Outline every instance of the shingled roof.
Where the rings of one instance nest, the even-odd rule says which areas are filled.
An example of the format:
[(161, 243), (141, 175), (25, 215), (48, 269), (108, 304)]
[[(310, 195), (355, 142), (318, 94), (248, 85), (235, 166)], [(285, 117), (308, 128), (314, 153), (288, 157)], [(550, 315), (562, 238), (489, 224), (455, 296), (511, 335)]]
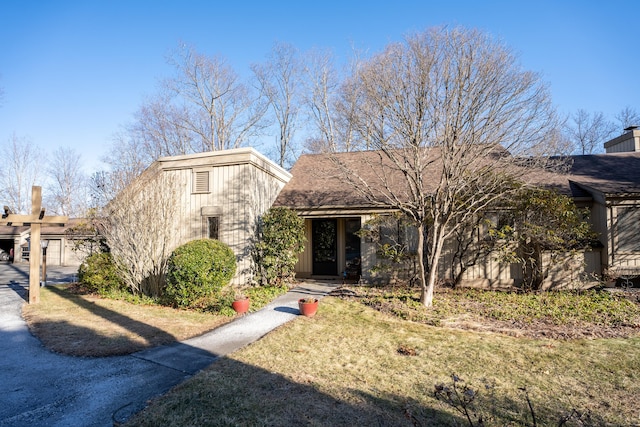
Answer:
[(608, 197), (640, 196), (640, 152), (627, 152), (625, 153), (618, 153), (594, 155), (574, 156), (569, 178), (571, 182), (588, 190), (599, 192)]
[[(370, 202), (345, 179), (342, 172), (328, 154), (307, 154), (300, 156), (291, 170), (292, 178), (281, 191), (274, 204), (278, 206), (286, 206), (294, 208), (345, 207), (360, 207), (371, 206)], [(376, 180), (375, 172), (368, 166), (379, 157), (374, 151), (339, 153), (340, 160), (351, 166), (364, 179), (372, 182)]]
[[(566, 162), (568, 172), (562, 173), (549, 169), (531, 169), (524, 177), (527, 182), (546, 188), (551, 188), (575, 198), (588, 198), (594, 190), (602, 193), (608, 197), (635, 194), (640, 195), (640, 153), (620, 153), (612, 154), (577, 156), (556, 159)], [(293, 177), (281, 192), (274, 205), (286, 206), (297, 209), (321, 209), (362, 208), (374, 206), (346, 178), (330, 154), (308, 154), (300, 156), (291, 171)], [(382, 172), (381, 164), (388, 160), (377, 151), (363, 151), (338, 154), (339, 162), (346, 165), (358, 176), (369, 183), (379, 182), (379, 176)], [(438, 161), (429, 166), (435, 185), (441, 172)], [(403, 188), (403, 177), (399, 175), (395, 177), (386, 175), (390, 182), (397, 182), (399, 188)]]

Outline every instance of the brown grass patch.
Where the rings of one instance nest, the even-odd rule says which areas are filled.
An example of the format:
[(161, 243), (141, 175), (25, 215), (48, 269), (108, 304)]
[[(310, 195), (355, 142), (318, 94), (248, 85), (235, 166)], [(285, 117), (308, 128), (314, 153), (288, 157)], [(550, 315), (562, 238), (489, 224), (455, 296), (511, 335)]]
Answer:
[(490, 332), (482, 333), (437, 327), (402, 320), (352, 301), (335, 298), (324, 298), (314, 319), (300, 318), (279, 328), (259, 341), (216, 363), (156, 401), (146, 410), (130, 421), (130, 426), (257, 425), (285, 425), (346, 426), (359, 425), (404, 426), (420, 425), (457, 426), (468, 424), (453, 408), (434, 398), (435, 385), (450, 383), (453, 373), (476, 393), (474, 412), (482, 415), (486, 425), (531, 426), (524, 388), (536, 412), (537, 425), (555, 425), (574, 410), (589, 415), (591, 425), (632, 425), (638, 421), (640, 402), (640, 338), (620, 339), (566, 340), (519, 338)]
[(23, 306), (23, 315), (32, 333), (41, 340), (46, 347), (56, 352), (70, 355), (91, 357), (129, 354), (147, 348), (197, 336), (230, 321), (232, 317), (169, 308), (160, 306), (135, 304), (88, 295), (67, 292), (63, 286), (41, 288), (40, 304)]

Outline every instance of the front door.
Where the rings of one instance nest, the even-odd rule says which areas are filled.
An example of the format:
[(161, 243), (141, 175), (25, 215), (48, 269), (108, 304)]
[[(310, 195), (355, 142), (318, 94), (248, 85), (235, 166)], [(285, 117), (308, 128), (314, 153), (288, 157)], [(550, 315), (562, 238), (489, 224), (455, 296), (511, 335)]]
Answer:
[(329, 275), (333, 276), (338, 274), (337, 243), (337, 223), (336, 219), (316, 219), (312, 221), (312, 241), (313, 263), (313, 275)]

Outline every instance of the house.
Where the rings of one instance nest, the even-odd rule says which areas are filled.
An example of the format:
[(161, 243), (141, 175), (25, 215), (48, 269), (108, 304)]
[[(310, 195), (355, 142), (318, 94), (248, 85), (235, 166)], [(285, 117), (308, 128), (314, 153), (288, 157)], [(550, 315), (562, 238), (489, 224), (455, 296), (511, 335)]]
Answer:
[[(178, 182), (179, 194), (173, 229), (172, 247), (200, 238), (216, 238), (228, 244), (237, 256), (238, 268), (234, 283), (245, 283), (251, 279), (251, 252), (259, 217), (272, 206), (284, 206), (294, 209), (305, 221), (306, 245), (295, 267), (299, 278), (361, 278), (367, 281), (381, 279), (373, 272), (379, 261), (375, 243), (357, 234), (375, 215), (390, 215), (395, 211), (388, 205), (372, 203), (353, 187), (327, 154), (307, 154), (300, 157), (289, 173), (253, 149), (241, 148), (229, 150), (161, 158), (154, 162), (143, 175), (157, 173)], [(632, 126), (624, 134), (606, 143), (606, 154), (569, 157), (569, 172), (564, 174), (542, 170), (530, 179), (540, 186), (555, 189), (571, 197), (579, 207), (587, 207), (591, 213), (590, 220), (601, 244), (598, 248), (568, 257), (548, 270), (544, 287), (552, 288), (562, 284), (575, 284), (590, 276), (600, 276), (606, 272), (635, 277), (640, 273), (640, 139), (640, 130)], [(515, 265), (501, 264), (490, 257), (486, 257), (464, 272), (461, 281), (465, 285), (489, 288), (516, 285), (522, 281), (522, 269)], [(70, 249), (72, 243), (65, 240), (64, 229), (49, 230), (43, 226), (43, 237), (52, 241), (48, 254), (48, 263), (71, 265), (79, 262)], [(358, 169), (359, 176), (374, 183), (379, 171), (371, 166), (380, 153), (368, 151), (341, 153), (342, 160)], [(29, 227), (0, 227), (0, 247), (6, 250), (13, 245), (19, 261), (28, 248)], [(450, 244), (445, 250), (439, 273), (443, 279), (451, 276), (455, 247)], [(399, 236), (410, 241), (411, 235)], [(151, 181), (151, 185), (159, 185), (159, 181)], [(399, 229), (386, 231), (399, 233)]]
[[(171, 230), (168, 252), (189, 241), (204, 238), (217, 239), (230, 246), (236, 256), (237, 272), (232, 283), (243, 284), (251, 278), (252, 257), (251, 252), (259, 217), (270, 208), (278, 194), (291, 177), (289, 173), (252, 148), (240, 148), (228, 150), (160, 158), (148, 168), (131, 186), (144, 186), (134, 191), (144, 195), (144, 188), (161, 186), (162, 193), (169, 193), (168, 182), (176, 188), (175, 200), (171, 201), (174, 213), (166, 227)], [(162, 206), (154, 206), (161, 210)]]
[[(629, 127), (624, 134), (606, 143), (607, 154), (574, 156), (568, 159), (569, 169), (567, 174), (541, 170), (529, 179), (540, 186), (554, 189), (573, 198), (578, 206), (587, 207), (591, 210), (591, 221), (602, 247), (570, 257), (549, 269), (543, 288), (553, 288), (565, 283), (575, 286), (590, 277), (598, 276), (607, 271), (616, 271), (628, 274), (640, 273), (640, 152), (640, 131)], [(359, 237), (356, 233), (373, 215), (392, 213), (391, 207), (371, 203), (345, 179), (343, 173), (328, 154), (308, 154), (300, 157), (291, 171), (293, 177), (278, 196), (275, 204), (295, 209), (305, 220), (307, 243), (304, 251), (299, 257), (296, 272), (299, 277), (339, 277), (350, 274), (356, 264), (361, 278), (367, 281), (375, 280), (374, 267), (378, 262), (375, 244)], [(487, 257), (463, 273), (461, 283), (472, 286), (495, 287), (518, 285), (522, 280), (522, 269), (515, 265), (505, 265)], [(375, 182), (380, 171), (373, 167), (377, 152), (362, 152), (340, 153), (340, 163), (350, 165), (364, 181)], [(439, 274), (443, 280), (451, 276), (455, 247), (450, 244), (444, 252)]]
[[(169, 178), (177, 183), (176, 215), (171, 226), (172, 234), (170, 250), (191, 240), (203, 238), (215, 238), (229, 245), (235, 253), (237, 262), (237, 273), (233, 283), (243, 283), (251, 277), (251, 250), (254, 240), (258, 217), (270, 208), (278, 194), (291, 177), (289, 173), (252, 148), (241, 148), (229, 150), (160, 158), (148, 167), (137, 182), (156, 187)], [(83, 220), (72, 218), (65, 227), (42, 227), (42, 240), (48, 240), (47, 265), (81, 265), (81, 256), (72, 250), (73, 245), (72, 238), (64, 232)], [(28, 262), (30, 227), (0, 226), (0, 247), (8, 252), (12, 246), (16, 254), (15, 262)]]
[(626, 129), (623, 134), (605, 143), (606, 154), (581, 156), (574, 156), (569, 180), (574, 201), (590, 207), (592, 224), (602, 244), (601, 259), (602, 271), (620, 275), (640, 275), (640, 130), (635, 125)]

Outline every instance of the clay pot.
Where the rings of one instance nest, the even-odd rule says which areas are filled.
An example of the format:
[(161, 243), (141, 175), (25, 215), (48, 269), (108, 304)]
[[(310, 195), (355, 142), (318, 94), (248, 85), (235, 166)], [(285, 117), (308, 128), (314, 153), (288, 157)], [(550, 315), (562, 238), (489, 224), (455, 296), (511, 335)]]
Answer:
[(239, 298), (235, 300), (232, 304), (232, 308), (239, 314), (243, 314), (247, 312), (249, 308), (250, 303), (250, 299), (247, 297), (243, 297), (245, 298)]
[(318, 308), (319, 300), (313, 298), (311, 302), (309, 298), (302, 298), (298, 300), (299, 310), (301, 314), (307, 317), (313, 317), (316, 313)]

